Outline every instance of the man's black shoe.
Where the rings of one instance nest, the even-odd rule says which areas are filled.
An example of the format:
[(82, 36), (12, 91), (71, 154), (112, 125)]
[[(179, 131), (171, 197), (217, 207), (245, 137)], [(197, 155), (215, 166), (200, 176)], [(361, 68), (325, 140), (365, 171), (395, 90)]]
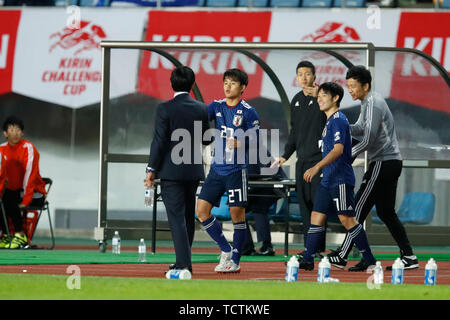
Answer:
[(358, 264), (354, 266), (349, 268), (348, 271), (353, 272), (360, 272), (365, 271), (370, 268), (374, 268), (376, 263), (376, 260), (369, 262), (363, 259), (361, 259), (361, 260)]
[[(314, 258), (321, 259), (323, 258), (323, 256), (320, 252), (316, 252), (313, 256)], [(297, 255), (299, 259), (302, 258), (303, 260), (304, 254), (306, 250), (302, 250), (304, 251), (299, 252)]]
[(191, 273), (192, 274), (193, 274), (192, 267), (187, 268), (185, 267), (179, 267), (175, 265), (177, 264), (170, 264), (169, 266), (169, 270), (166, 270), (165, 273), (165, 275), (168, 271), (176, 269), (188, 269)]
[(257, 252), (256, 251), (254, 248), (246, 248), (248, 249), (244, 249), (241, 254), (243, 256), (251, 256), (256, 255)]
[(263, 247), (258, 251), (260, 252), (255, 252), (255, 254), (253, 255), (260, 256), (273, 256), (275, 255), (275, 251), (274, 251), (273, 247), (267, 246), (269, 247), (263, 248)]
[(314, 262), (309, 262), (303, 259), (304, 258), (300, 258), (298, 259), (299, 265), (299, 269), (303, 269), (309, 271), (310, 271), (314, 269)]
[[(419, 265), (417, 257), (415, 255), (413, 256), (403, 256), (401, 259), (401, 260), (404, 265), (404, 270), (406, 270), (415, 269), (419, 267)], [(392, 271), (392, 266), (387, 266), (386, 269), (388, 271)]]

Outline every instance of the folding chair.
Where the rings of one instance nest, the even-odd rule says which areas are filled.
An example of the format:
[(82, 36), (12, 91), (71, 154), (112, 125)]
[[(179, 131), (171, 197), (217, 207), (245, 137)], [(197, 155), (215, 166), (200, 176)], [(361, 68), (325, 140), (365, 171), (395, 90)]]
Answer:
[(8, 180), (6, 179), (3, 190), (2, 194), (0, 196), (0, 208), (2, 212), (2, 216), (4, 224), (6, 230), (2, 230), (2, 232), (4, 235), (6, 231), (7, 236), (8, 234), (10, 245), (12, 239), (9, 227), (9, 222), (6, 216), (6, 212), (4, 206), (3, 201), (2, 201), (4, 193), (6, 189), (6, 187)]
[(49, 247), (43, 247), (46, 249), (53, 249), (55, 246), (55, 241), (50, 212), (49, 205), (47, 198), (52, 185), (52, 181), (50, 178), (44, 177), (43, 180), (45, 184), (46, 193), (43, 205), (41, 206), (29, 206), (22, 208), (25, 224), (24, 229), (27, 235), (29, 242), (31, 243), (33, 237), (38, 223), (40, 218), (43, 211), (47, 211), (49, 224), (51, 235), (52, 245)]
[[(431, 193), (418, 192), (406, 193), (401, 204), (400, 208), (397, 212), (398, 217), (401, 222), (404, 223), (420, 225), (428, 224), (432, 222), (434, 216), (435, 206), (435, 195)], [(372, 209), (372, 221), (375, 223), (380, 224), (382, 223), (381, 219), (377, 216), (376, 211), (375, 205)]]

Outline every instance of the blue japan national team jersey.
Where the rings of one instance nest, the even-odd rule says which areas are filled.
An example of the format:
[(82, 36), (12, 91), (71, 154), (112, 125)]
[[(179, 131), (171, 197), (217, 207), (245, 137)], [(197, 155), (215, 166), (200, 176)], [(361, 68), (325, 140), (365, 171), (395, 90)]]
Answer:
[[(218, 175), (227, 175), (243, 169), (247, 167), (249, 162), (248, 152), (249, 148), (249, 143), (253, 143), (255, 138), (257, 139), (259, 126), (259, 118), (254, 108), (242, 99), (236, 106), (232, 107), (227, 105), (225, 99), (221, 100), (215, 100), (211, 102), (208, 109), (210, 121), (215, 120), (216, 135), (214, 145), (214, 157), (212, 167)], [(240, 150), (235, 148), (228, 156), (225, 150), (227, 137), (232, 137), (237, 138), (244, 132), (246, 136), (244, 149)]]
[(338, 111), (328, 119), (322, 134), (322, 141), (323, 145), (322, 156), (324, 159), (334, 147), (337, 142), (343, 144), (344, 148), (343, 154), (337, 159), (329, 165), (324, 167), (322, 171), (323, 175), (321, 182), (323, 186), (328, 188), (337, 186), (342, 184), (346, 184), (351, 186), (355, 186), (355, 178), (352, 166), (351, 167), (352, 157), (351, 159), (352, 149), (350, 127), (346, 117), (342, 112)]

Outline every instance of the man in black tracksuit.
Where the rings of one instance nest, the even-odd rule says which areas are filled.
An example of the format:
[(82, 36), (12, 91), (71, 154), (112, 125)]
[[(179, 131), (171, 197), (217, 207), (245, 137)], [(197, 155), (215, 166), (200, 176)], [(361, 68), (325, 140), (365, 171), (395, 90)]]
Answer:
[[(297, 155), (296, 170), (296, 186), (301, 215), (303, 220), (303, 227), (304, 243), (306, 243), (306, 238), (310, 225), (311, 212), (313, 208), (313, 203), (316, 191), (321, 181), (321, 173), (316, 175), (310, 183), (306, 182), (303, 178), (304, 172), (312, 167), (322, 159), (322, 155), (321, 148), (319, 144), (322, 139), (322, 132), (326, 122), (326, 116), (324, 112), (320, 111), (317, 101), (317, 87), (314, 83), (315, 79), (315, 67), (310, 61), (301, 61), (296, 67), (297, 81), (302, 90), (294, 96), (291, 102), (291, 128), (288, 140), (283, 155), (271, 166), (281, 165), (296, 151)], [(318, 248), (318, 252), (325, 252), (325, 238), (324, 241)]]

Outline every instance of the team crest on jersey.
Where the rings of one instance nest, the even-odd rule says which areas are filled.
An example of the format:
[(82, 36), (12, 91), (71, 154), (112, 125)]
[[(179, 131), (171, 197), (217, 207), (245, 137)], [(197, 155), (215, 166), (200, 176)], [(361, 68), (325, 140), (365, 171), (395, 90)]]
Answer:
[(239, 115), (234, 115), (233, 122), (234, 126), (238, 127), (241, 126), (243, 120), (243, 116)]
[(322, 137), (325, 137), (327, 132), (326, 126), (325, 126), (322, 133)]

